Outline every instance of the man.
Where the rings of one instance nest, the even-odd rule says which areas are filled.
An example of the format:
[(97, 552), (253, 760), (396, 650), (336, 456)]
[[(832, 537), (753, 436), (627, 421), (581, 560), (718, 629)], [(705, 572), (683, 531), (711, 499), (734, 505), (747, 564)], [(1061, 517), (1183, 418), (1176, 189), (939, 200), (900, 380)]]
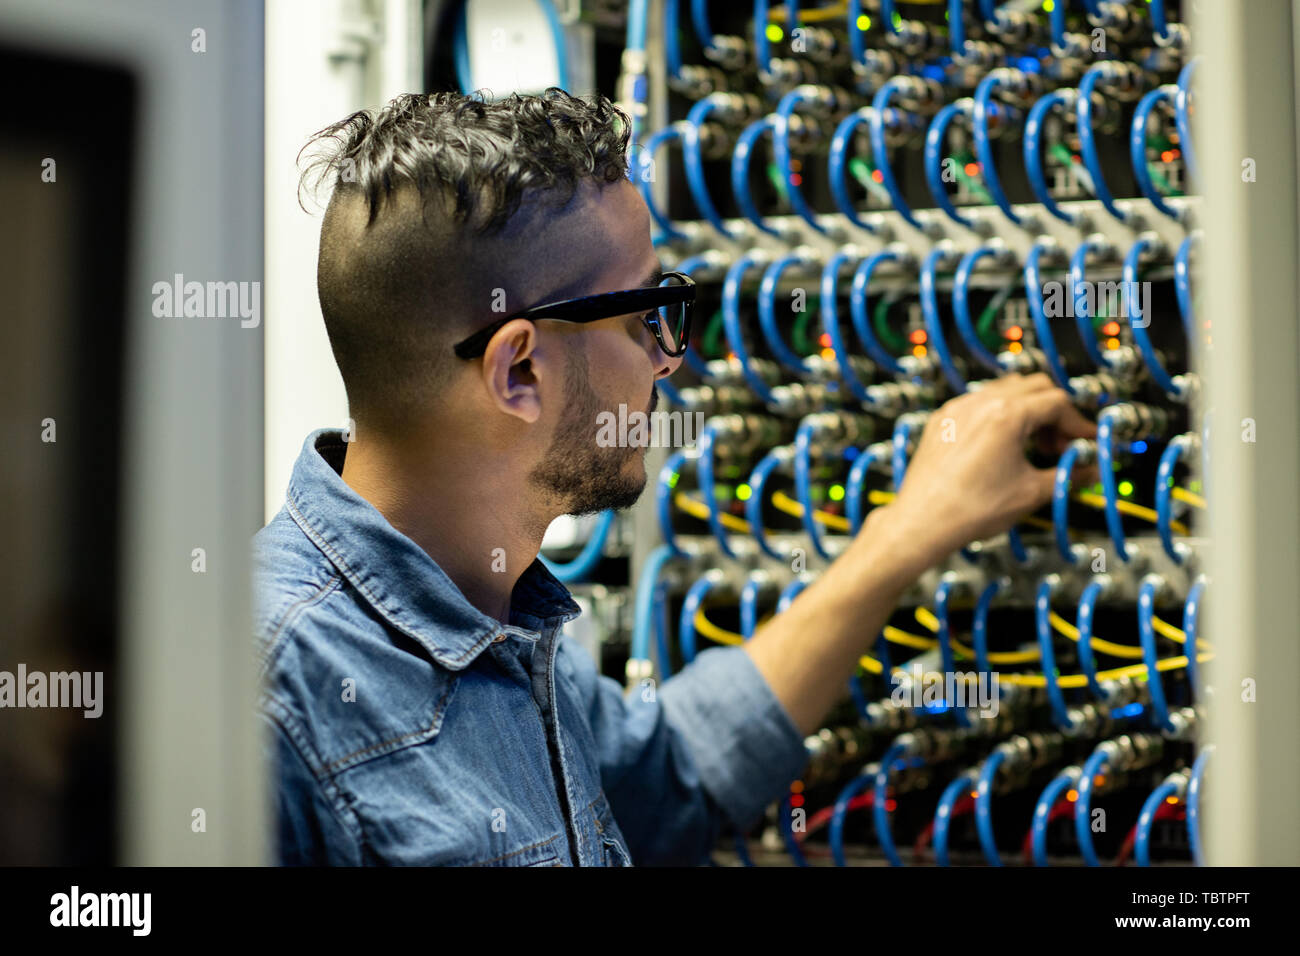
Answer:
[(934, 419), (950, 419), (943, 441), (934, 426), (923, 432), (901, 496), (873, 512), (848, 550), (782, 614), (741, 647), (710, 648), (648, 700), (629, 696), (559, 629), (579, 608), (536, 556), (554, 517), (631, 506), (645, 487), (644, 448), (604, 447), (595, 440), (600, 411), (653, 408), (655, 381), (672, 375), (681, 360), (644, 311), (579, 322), (507, 317), (540, 304), (658, 285), (660, 267), (650, 240), (648, 209), (626, 177), (627, 124), (607, 100), (579, 100), (554, 90), (491, 104), (456, 95), (402, 95), (377, 114), (359, 113), (318, 134), (334, 190), (322, 223), (318, 279), (322, 313), (347, 391), (355, 432), (317, 431), (303, 444), (281, 512), (256, 536), (257, 644), (266, 684), (261, 706), (277, 773), (279, 858), (284, 863), (559, 865), (693, 864), (704, 862), (723, 824), (748, 828), (804, 767), (803, 737), (815, 730), (910, 581), (967, 542), (996, 534), (1049, 498), (1053, 475), (1030, 466), (1022, 451), (1031, 435), (1060, 444), (1095, 431), (1043, 376), (1011, 377), (945, 404)]

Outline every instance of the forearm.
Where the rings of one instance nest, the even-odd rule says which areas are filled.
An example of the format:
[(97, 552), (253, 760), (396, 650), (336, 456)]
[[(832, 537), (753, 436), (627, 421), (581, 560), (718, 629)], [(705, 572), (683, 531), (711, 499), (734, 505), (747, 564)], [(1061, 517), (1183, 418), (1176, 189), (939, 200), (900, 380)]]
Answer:
[(926, 533), (923, 524), (891, 505), (873, 511), (848, 549), (792, 602), (788, 609), (761, 627), (745, 646), (763, 676), (802, 734), (814, 733), (831, 707), (840, 699), (861, 655), (868, 651), (891, 614), (902, 592), (924, 571), (941, 560), (946, 548)]

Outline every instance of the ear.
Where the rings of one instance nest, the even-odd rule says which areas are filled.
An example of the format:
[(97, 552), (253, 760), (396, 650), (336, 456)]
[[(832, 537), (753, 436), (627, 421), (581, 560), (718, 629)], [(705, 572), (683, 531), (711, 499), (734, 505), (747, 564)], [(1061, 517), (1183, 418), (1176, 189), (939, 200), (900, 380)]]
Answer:
[(536, 352), (538, 342), (535, 325), (524, 319), (516, 319), (505, 324), (492, 337), (483, 358), (483, 381), (494, 404), (502, 411), (515, 416), (530, 424), (537, 421), (541, 412), (540, 382), (541, 374)]

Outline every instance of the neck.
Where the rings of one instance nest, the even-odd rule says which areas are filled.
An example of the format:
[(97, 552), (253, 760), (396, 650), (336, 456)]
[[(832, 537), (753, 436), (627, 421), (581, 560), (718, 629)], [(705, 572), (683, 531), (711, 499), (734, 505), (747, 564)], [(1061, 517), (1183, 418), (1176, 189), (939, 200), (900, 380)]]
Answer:
[(537, 497), (517, 468), (518, 456), (486, 454), (481, 435), (472, 443), (441, 431), (435, 440), (415, 439), (395, 441), (375, 436), (348, 443), (341, 479), (383, 515), (390, 524), (421, 547), (476, 608), (504, 624), (509, 622), (511, 592), (520, 575), (537, 556), (545, 530), (553, 516), (530, 504)]

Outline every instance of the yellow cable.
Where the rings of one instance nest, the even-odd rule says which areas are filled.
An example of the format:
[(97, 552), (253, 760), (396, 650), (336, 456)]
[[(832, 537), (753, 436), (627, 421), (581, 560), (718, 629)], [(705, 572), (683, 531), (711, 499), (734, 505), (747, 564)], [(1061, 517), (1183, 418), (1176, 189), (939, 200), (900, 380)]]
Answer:
[[(801, 504), (781, 491), (776, 491), (771, 498), (772, 504), (783, 512), (799, 518), (803, 518), (804, 510)], [(814, 519), (831, 529), (843, 532), (851, 532), (851, 524), (847, 518), (820, 510), (814, 510)]]
[(1207, 503), (1205, 498), (1187, 489), (1180, 487), (1174, 487), (1171, 493), (1174, 498), (1200, 509), (1207, 509)]
[[(708, 520), (709, 510), (706, 504), (699, 500), (691, 498), (684, 492), (677, 492), (673, 500), (678, 509), (701, 520)], [(719, 512), (719, 520), (724, 528), (744, 534), (750, 533), (750, 524), (743, 519), (725, 512)]]
[(923, 650), (929, 650), (937, 647), (937, 641), (917, 635), (912, 634), (890, 626), (885, 626), (882, 630), (886, 639), (891, 643)]
[[(1114, 643), (1093, 635), (1089, 643), (1095, 649), (1111, 656), (1134, 659), (1141, 659), (1143, 653), (1140, 647)], [(1077, 643), (1079, 639), (1079, 632), (1077, 627), (1053, 611), (1049, 613), (1049, 618), (1053, 627), (1064, 636)]]
[[(800, 23), (825, 22), (844, 18), (847, 14), (847, 4), (837, 4), (832, 6), (805, 10), (801, 9), (798, 14)], [(786, 7), (769, 8), (769, 21), (779, 20), (783, 22), (786, 17)]]
[[(733, 645), (744, 644), (744, 638), (739, 633), (728, 631), (709, 622), (702, 608), (697, 611), (695, 618), (696, 629), (704, 636), (718, 643)], [(1102, 681), (1145, 676), (1147, 669), (1145, 664), (1135, 664), (1096, 673), (1097, 680)], [(1041, 674), (1003, 674), (997, 672), (999, 682), (1022, 686), (1046, 687), (1046, 677)], [(1086, 674), (1058, 676), (1057, 682), (1064, 690), (1088, 687)], [(1156, 670), (1161, 672), (1185, 668), (1189, 660), (1185, 656), (1157, 660)], [(857, 663), (872, 674), (881, 674), (884, 668), (880, 661), (868, 655), (862, 655)], [(1198, 661), (1204, 662), (1213, 658), (1212, 653), (1198, 655)], [(906, 667), (898, 666), (893, 668), (895, 673), (906, 674), (910, 673)], [(936, 672), (925, 676), (931, 679), (941, 679), (942, 675)]]
[(705, 637), (717, 643), (732, 645), (739, 645), (744, 643), (743, 635), (723, 629), (709, 621), (702, 606), (696, 613), (694, 620), (696, 630)]
[[(1124, 500), (1120, 500), (1116, 503), (1118, 511), (1152, 523), (1158, 522), (1157, 513), (1152, 509)], [(1089, 492), (1076, 492), (1071, 496), (1074, 500), (1091, 507), (1101, 509), (1105, 507), (1106, 500), (1104, 496), (1093, 494)], [(1170, 529), (1181, 535), (1187, 535), (1191, 532), (1186, 524), (1175, 520), (1170, 520)]]

